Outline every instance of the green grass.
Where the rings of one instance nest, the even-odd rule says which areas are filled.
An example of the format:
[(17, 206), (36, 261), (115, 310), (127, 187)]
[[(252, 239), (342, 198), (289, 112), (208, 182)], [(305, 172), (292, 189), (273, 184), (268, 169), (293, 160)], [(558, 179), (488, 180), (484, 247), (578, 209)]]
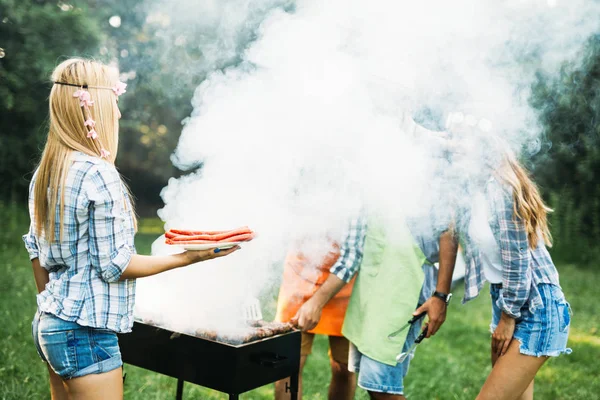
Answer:
[[(49, 398), (46, 369), (37, 356), (31, 338), (31, 320), (35, 310), (35, 288), (28, 260), (20, 238), (27, 228), (28, 220), (23, 210), (0, 204), (0, 218), (3, 227), (0, 231), (0, 366), (0, 399), (40, 399)], [(451, 304), (447, 321), (438, 335), (420, 345), (405, 383), (407, 394), (413, 399), (474, 399), (490, 370), (488, 350), (490, 307), (489, 296), (483, 295), (463, 307), (458, 300)], [(536, 381), (536, 399), (583, 399), (587, 400), (600, 399), (600, 304), (598, 300), (598, 274), (591, 268), (579, 268), (573, 265), (560, 265), (561, 281), (565, 292), (575, 312), (570, 342), (574, 354), (550, 360), (538, 374)], [(174, 399), (176, 380), (126, 364), (125, 399)], [(325, 399), (330, 375), (327, 354), (327, 340), (320, 336), (315, 342), (313, 354), (308, 360), (305, 372), (305, 399)], [(148, 253), (150, 245), (162, 228), (161, 224), (155, 220), (142, 220), (136, 242), (140, 253)], [(226, 395), (186, 383), (184, 399), (225, 399)], [(272, 384), (242, 395), (242, 399), (270, 399), (274, 396)], [(367, 399), (365, 392), (359, 389), (356, 398)], [(462, 296), (462, 286), (454, 290)]]

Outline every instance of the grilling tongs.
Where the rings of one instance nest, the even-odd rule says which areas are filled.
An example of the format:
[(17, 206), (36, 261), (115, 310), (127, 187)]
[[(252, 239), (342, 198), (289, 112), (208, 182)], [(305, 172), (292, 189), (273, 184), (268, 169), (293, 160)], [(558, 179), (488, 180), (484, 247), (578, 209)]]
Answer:
[(388, 339), (390, 339), (390, 340), (395, 337), (407, 328), (427, 314), (426, 312), (422, 312), (422, 313), (412, 317), (408, 322), (399, 329), (396, 331), (388, 335)]
[(396, 358), (396, 362), (400, 363), (404, 362), (407, 357), (412, 353), (418, 344), (424, 340), (427, 334), (428, 330), (428, 326), (425, 326), (425, 327), (421, 333), (416, 339), (415, 341), (407, 351), (399, 354)]

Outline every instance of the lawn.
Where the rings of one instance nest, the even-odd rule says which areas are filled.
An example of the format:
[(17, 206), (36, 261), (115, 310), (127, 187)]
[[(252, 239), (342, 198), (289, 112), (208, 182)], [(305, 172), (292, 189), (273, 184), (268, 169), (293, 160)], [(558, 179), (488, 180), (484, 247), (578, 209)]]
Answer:
[[(49, 398), (45, 367), (37, 357), (31, 338), (31, 320), (35, 310), (35, 288), (29, 262), (20, 237), (26, 231), (28, 220), (24, 211), (13, 206), (8, 207), (0, 203), (0, 217), (3, 222), (0, 232), (0, 371), (0, 399), (42, 399)], [(484, 295), (464, 306), (457, 300), (451, 304), (447, 321), (438, 335), (420, 345), (406, 381), (406, 393), (413, 399), (474, 399), (490, 370), (488, 353), (490, 306), (489, 296)], [(536, 399), (582, 399), (589, 400), (600, 399), (600, 304), (597, 300), (598, 273), (592, 268), (584, 268), (573, 265), (559, 265), (562, 285), (575, 313), (571, 332), (570, 345), (574, 354), (550, 360), (538, 374), (536, 381)], [(125, 399), (174, 399), (176, 380), (131, 366), (126, 365)], [(325, 399), (329, 377), (326, 340), (320, 338), (315, 342), (314, 354), (310, 357), (305, 370), (305, 399)], [(161, 229), (155, 220), (144, 220), (140, 225), (140, 233), (137, 238), (138, 252), (148, 254), (150, 245)], [(226, 399), (225, 395), (193, 385), (186, 384), (184, 399)], [(270, 385), (241, 395), (242, 399), (272, 399), (274, 388)], [(367, 399), (365, 392), (359, 389), (356, 398)], [(462, 295), (462, 287), (457, 287), (453, 292)]]

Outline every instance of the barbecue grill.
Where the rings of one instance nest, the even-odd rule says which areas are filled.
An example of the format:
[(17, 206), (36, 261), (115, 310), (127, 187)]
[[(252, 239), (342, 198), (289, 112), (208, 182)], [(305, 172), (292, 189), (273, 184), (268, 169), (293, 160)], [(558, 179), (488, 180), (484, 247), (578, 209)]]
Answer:
[(286, 388), (292, 400), (297, 400), (299, 367), (300, 361), (301, 332), (295, 330), (246, 343), (234, 344), (171, 331), (167, 329), (136, 321), (131, 333), (118, 335), (123, 362), (173, 377), (178, 379), (176, 399), (181, 400), (183, 396), (183, 386), (186, 381), (229, 394), (229, 399), (239, 399), (239, 394), (276, 381), (290, 377), (290, 385)]

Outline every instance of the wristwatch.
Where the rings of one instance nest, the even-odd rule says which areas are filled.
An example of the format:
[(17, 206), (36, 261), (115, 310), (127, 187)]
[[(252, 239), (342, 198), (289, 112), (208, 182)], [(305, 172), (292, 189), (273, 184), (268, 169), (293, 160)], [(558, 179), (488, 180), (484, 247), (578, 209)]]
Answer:
[(434, 297), (440, 298), (441, 299), (448, 305), (452, 297), (452, 293), (445, 294), (445, 293), (434, 291), (435, 292), (431, 295)]

